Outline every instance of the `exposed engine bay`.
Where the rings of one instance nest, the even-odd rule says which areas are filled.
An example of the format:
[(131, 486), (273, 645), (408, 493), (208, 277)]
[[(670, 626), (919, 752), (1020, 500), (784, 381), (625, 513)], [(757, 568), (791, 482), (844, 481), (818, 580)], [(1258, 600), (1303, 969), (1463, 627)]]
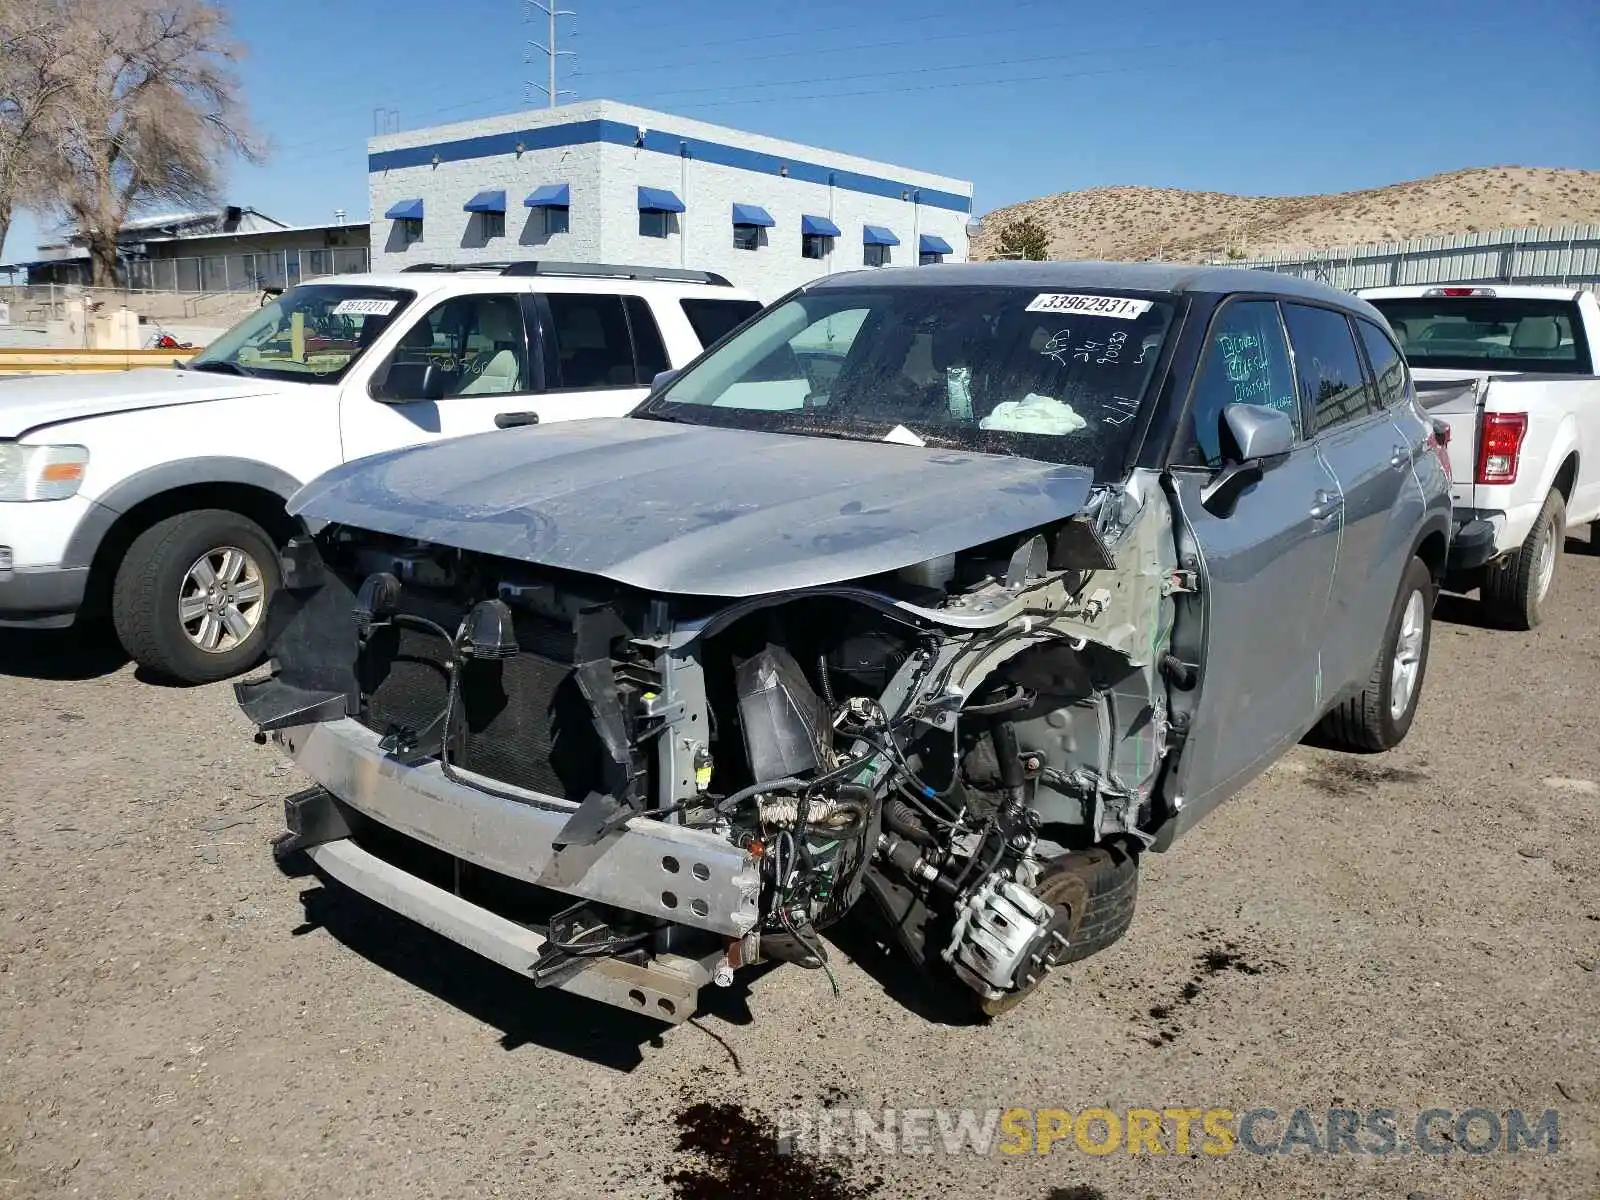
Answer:
[[(771, 959), (827, 968), (821, 933), (865, 898), (899, 947), (930, 974), (962, 984), (990, 1015), (1014, 1005), (1055, 967), (1116, 940), (1131, 917), (1137, 858), (1161, 817), (1160, 777), (1188, 716), (1171, 708), (1191, 680), (1170, 651), (1175, 599), (1189, 588), (1177, 566), (1170, 509), (1154, 475), (1135, 471), (1123, 485), (1096, 488), (1077, 517), (867, 579), (744, 599), (651, 594), (601, 577), (333, 524), (287, 549), (284, 592), (270, 614), (274, 676), (238, 687), (244, 711), (287, 746), (331, 793), (291, 818), (290, 850), (387, 829), (494, 874), (529, 862), (521, 880), (559, 899), (560, 910), (513, 917), (543, 939), (527, 968), (537, 983), (563, 985), (600, 960), (627, 967), (597, 998), (643, 1006), (648, 971), (679, 970), (690, 983), (728, 983), (736, 969)], [(479, 797), (485, 808), (448, 837), (415, 794), (386, 808), (378, 790), (407, 768), (433, 788)], [(355, 724), (380, 768), (316, 768), (307, 729)], [(662, 849), (666, 839), (723, 846), (726, 862)], [(508, 845), (519, 818), (544, 823), (526, 854)], [(651, 872), (624, 867), (636, 850)]]

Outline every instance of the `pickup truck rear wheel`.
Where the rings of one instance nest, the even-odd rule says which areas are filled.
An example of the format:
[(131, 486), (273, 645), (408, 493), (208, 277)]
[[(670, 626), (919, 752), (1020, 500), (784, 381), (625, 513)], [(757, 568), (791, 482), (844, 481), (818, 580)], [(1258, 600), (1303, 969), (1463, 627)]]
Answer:
[(1494, 624), (1508, 629), (1531, 630), (1541, 623), (1553, 584), (1565, 534), (1565, 510), (1563, 496), (1552, 489), (1526, 540), (1516, 552), (1489, 566), (1480, 594), (1485, 616)]
[(1326, 713), (1316, 730), (1332, 748), (1358, 752), (1375, 752), (1391, 749), (1404, 739), (1413, 721), (1424, 678), (1431, 641), (1431, 615), (1436, 587), (1431, 573), (1422, 559), (1414, 557), (1408, 566), (1387, 629), (1383, 646), (1364, 691)]
[(113, 583), (112, 614), (117, 636), (132, 659), (153, 673), (182, 682), (201, 683), (224, 679), (256, 665), (264, 651), (266, 605), (280, 584), (277, 552), (268, 534), (252, 520), (232, 511), (209, 509), (178, 514), (153, 525), (132, 542)]

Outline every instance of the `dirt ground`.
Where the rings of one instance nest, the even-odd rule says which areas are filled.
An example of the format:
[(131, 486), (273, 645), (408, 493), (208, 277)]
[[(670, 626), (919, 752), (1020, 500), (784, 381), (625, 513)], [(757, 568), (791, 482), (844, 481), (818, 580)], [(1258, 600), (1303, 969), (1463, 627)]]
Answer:
[[(713, 995), (693, 1023), (673, 1029), (533, 987), (336, 887), (280, 875), (267, 852), (286, 796), (306, 782), (268, 746), (255, 746), (226, 686), (183, 690), (145, 684), (115, 654), (36, 634), (0, 637), (0, 1196), (179, 1197), (964, 1197), (1082, 1200), (1188, 1197), (1593, 1197), (1600, 1194), (1600, 747), (1593, 730), (1600, 558), (1568, 554), (1550, 622), (1531, 636), (1479, 629), (1472, 604), (1443, 602), (1421, 712), (1408, 742), (1390, 755), (1357, 759), (1300, 747), (1167, 855), (1147, 858), (1133, 931), (1119, 946), (1057, 978), (1011, 1016), (986, 1027), (952, 1024), (908, 976), (848, 932), (834, 942), (840, 999), (819, 973), (784, 967)], [(1275, 1108), (1284, 1120), (1293, 1108), (1395, 1108), (1403, 1130), (1422, 1109), (1558, 1112), (1558, 1152), (1420, 1155), (1189, 1153), (1086, 1155), (1068, 1137), (1047, 1155), (870, 1153), (826, 1161), (775, 1154), (771, 1132), (780, 1112), (896, 1108)]]

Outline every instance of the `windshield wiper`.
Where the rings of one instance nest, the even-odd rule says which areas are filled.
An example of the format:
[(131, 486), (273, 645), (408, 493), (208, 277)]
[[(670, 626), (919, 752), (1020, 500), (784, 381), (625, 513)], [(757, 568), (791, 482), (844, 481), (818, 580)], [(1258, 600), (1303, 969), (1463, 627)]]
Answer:
[(253, 373), (239, 364), (228, 360), (210, 360), (202, 362), (191, 362), (186, 368), (195, 371), (213, 371), (217, 372), (235, 374), (245, 377), (252, 377)]

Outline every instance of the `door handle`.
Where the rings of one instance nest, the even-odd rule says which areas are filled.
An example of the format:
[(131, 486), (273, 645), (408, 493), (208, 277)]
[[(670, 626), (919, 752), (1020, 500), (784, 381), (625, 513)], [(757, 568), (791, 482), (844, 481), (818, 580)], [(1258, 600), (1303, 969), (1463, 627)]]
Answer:
[(535, 425), (539, 423), (538, 413), (531, 411), (497, 413), (494, 418), (494, 422), (497, 428), (503, 429), (518, 426)]
[(1315, 521), (1325, 521), (1336, 515), (1343, 509), (1343, 496), (1323, 490), (1318, 490), (1315, 494), (1315, 501), (1309, 512), (1310, 517)]
[(1410, 448), (1404, 445), (1395, 445), (1390, 462), (1392, 467), (1402, 470), (1410, 466), (1413, 460)]

